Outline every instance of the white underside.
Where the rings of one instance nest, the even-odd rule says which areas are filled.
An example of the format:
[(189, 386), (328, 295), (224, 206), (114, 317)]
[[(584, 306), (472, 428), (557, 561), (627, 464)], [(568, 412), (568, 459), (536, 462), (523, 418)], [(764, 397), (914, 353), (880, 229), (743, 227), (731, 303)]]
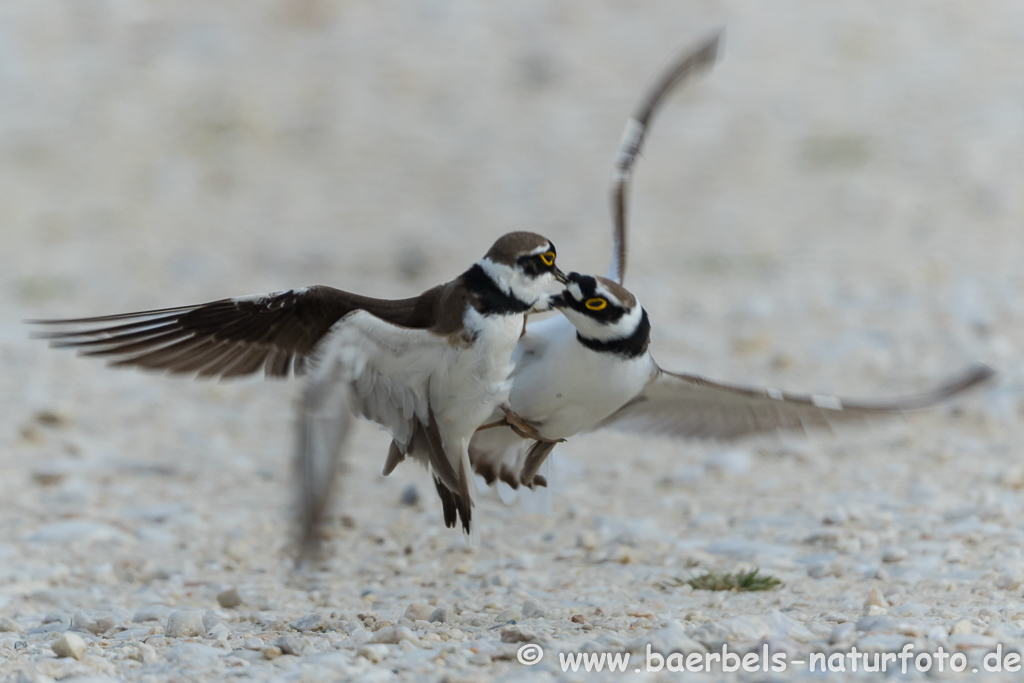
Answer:
[[(319, 348), (307, 392), (321, 392), (326, 398), (318, 403), (327, 406), (349, 405), (352, 412), (383, 426), (400, 445), (407, 446), (412, 436), (415, 418), (427, 425), (432, 408), (449, 463), (460, 477), (469, 472), (468, 445), (470, 436), (508, 396), (512, 366), (510, 358), (523, 324), (522, 315), (484, 317), (469, 308), (464, 323), (477, 334), (469, 347), (452, 347), (446, 340), (427, 331), (394, 326), (364, 311), (357, 311), (345, 317), (334, 326)], [(341, 433), (336, 439), (312, 439), (321, 451), (315, 459), (336, 458), (345, 435)], [(348, 394), (347, 400), (331, 399), (331, 395)]]
[[(512, 388), (509, 394), (510, 406), (519, 416), (536, 426), (542, 436), (553, 439), (567, 438), (591, 429), (641, 392), (658, 370), (649, 353), (633, 359), (591, 350), (578, 342), (576, 327), (562, 315), (528, 325), (513, 354)], [(526, 451), (534, 441), (523, 439), (509, 428), (496, 428), (478, 432), (471, 440), (474, 463), (491, 463), (499, 472), (502, 465), (517, 474), (524, 464)], [(501, 414), (494, 414), (491, 419), (500, 419)]]

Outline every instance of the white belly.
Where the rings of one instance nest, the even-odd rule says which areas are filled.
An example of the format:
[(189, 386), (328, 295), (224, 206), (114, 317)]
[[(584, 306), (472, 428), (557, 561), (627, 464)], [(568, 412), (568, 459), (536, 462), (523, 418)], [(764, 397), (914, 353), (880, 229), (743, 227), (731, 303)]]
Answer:
[(523, 320), (522, 315), (482, 317), (470, 308), (466, 315), (466, 324), (477, 332), (476, 340), (469, 348), (453, 349), (446, 354), (445, 362), (431, 376), (431, 404), (437, 407), (435, 415), (451, 434), (463, 435), (467, 440), (475, 429), (489, 418), (496, 407), (507, 401), (511, 383), (509, 376), (514, 367), (511, 360), (513, 350), (522, 330)]
[(562, 316), (529, 325), (518, 350), (509, 400), (512, 409), (525, 419), (540, 425), (541, 434), (549, 438), (566, 438), (589, 429), (640, 393), (655, 371), (654, 361), (649, 354), (627, 360), (617, 355), (594, 351), (580, 344), (576, 337), (576, 328)]

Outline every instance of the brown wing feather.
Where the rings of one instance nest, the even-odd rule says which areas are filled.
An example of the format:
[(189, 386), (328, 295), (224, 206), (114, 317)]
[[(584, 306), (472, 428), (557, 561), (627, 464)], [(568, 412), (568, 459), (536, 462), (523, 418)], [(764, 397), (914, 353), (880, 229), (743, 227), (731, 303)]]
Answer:
[(35, 336), (51, 340), (53, 347), (77, 347), (82, 355), (108, 357), (114, 366), (132, 366), (201, 376), (226, 378), (248, 375), (262, 370), (268, 376), (283, 377), (304, 372), (307, 358), (318, 342), (338, 320), (354, 310), (365, 310), (377, 317), (402, 327), (427, 328), (434, 323), (437, 306), (445, 287), (437, 287), (418, 297), (399, 300), (373, 299), (322, 285), (259, 296), (219, 300), (203, 304), (89, 318), (29, 321), (34, 324), (60, 326), (60, 330), (41, 333)]
[(642, 394), (601, 422), (596, 428), (608, 428), (622, 431), (700, 439), (731, 439), (757, 433), (815, 428), (827, 429), (834, 424), (859, 422), (873, 416), (898, 414), (933, 407), (991, 380), (996, 372), (986, 365), (975, 365), (931, 391), (902, 398), (874, 401), (849, 400), (828, 396), (803, 395), (717, 383), (697, 376), (661, 371)]

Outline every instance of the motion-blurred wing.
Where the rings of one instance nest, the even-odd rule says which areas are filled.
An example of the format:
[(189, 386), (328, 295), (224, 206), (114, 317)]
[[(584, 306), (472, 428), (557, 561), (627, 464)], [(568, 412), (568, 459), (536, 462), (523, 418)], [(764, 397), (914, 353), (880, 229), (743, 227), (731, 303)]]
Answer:
[(319, 546), (319, 530), (324, 516), (332, 502), (342, 447), (354, 420), (351, 383), (336, 370), (333, 375), (320, 382), (308, 384), (304, 392), (296, 424), (297, 442), (294, 462), (297, 494), (296, 506), (299, 538), (298, 561), (300, 565), (312, 557)]
[(834, 424), (857, 422), (872, 416), (901, 413), (935, 406), (991, 379), (996, 373), (986, 365), (976, 365), (929, 392), (896, 399), (873, 401), (858, 401), (829, 396), (792, 394), (772, 389), (755, 389), (718, 383), (696, 376), (662, 371), (639, 396), (604, 420), (597, 427), (644, 434), (656, 434), (682, 438), (711, 439), (730, 439), (756, 433), (829, 427)]
[(48, 331), (37, 335), (50, 340), (53, 347), (77, 347), (82, 355), (108, 357), (112, 366), (132, 366), (200, 376), (228, 378), (251, 374), (263, 370), (267, 376), (286, 377), (292, 372), (303, 374), (306, 359), (317, 343), (339, 319), (353, 310), (363, 309), (393, 323), (415, 326), (418, 298), (393, 301), (367, 298), (325, 286), (314, 286), (269, 294), (227, 299), (202, 304), (90, 318), (29, 321), (36, 324), (60, 327), (59, 331)]
[(654, 114), (668, 93), (678, 84), (690, 76), (709, 68), (716, 60), (722, 33), (718, 32), (695, 49), (686, 53), (672, 64), (660, 77), (646, 94), (627, 123), (621, 141), (618, 155), (615, 163), (610, 191), (613, 217), (613, 254), (607, 277), (621, 284), (623, 280), (627, 261), (627, 198), (633, 165), (642, 148), (646, 133)]
[[(317, 545), (319, 527), (332, 501), (338, 461), (354, 415), (362, 416), (384, 427), (404, 453), (410, 446), (415, 436), (435, 425), (430, 400), (430, 379), (448, 349), (445, 338), (423, 329), (412, 329), (391, 324), (362, 309), (348, 315), (336, 323), (315, 351), (309, 365), (309, 377), (298, 416), (296, 462), (300, 543), (300, 558), (308, 558)], [(450, 456), (444, 450), (443, 435), (439, 435), (426, 463), (437, 478), (452, 490), (460, 493), (460, 453)]]

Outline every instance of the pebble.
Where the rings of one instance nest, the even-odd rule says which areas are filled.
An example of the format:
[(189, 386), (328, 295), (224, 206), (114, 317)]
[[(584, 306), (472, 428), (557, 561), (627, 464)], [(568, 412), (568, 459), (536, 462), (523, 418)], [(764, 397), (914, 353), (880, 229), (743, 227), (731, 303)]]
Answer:
[(290, 624), (291, 628), (301, 632), (321, 631), (325, 628), (326, 622), (322, 615), (318, 614), (308, 614), (301, 617)]
[(223, 619), (218, 614), (212, 610), (208, 610), (203, 613), (202, 619), (204, 630), (208, 631), (212, 629), (216, 626), (223, 623)]
[(1005, 590), (1015, 590), (1019, 588), (1024, 581), (1024, 577), (1020, 571), (1014, 570), (1010, 571), (1005, 571), (999, 574), (994, 581), (994, 585), (998, 588)]
[(357, 655), (367, 660), (371, 663), (376, 664), (381, 662), (387, 654), (388, 651), (386, 645), (376, 644), (368, 644), (359, 648)]
[(884, 631), (894, 629), (896, 622), (891, 617), (884, 615), (873, 615), (871, 616), (865, 616), (858, 620), (855, 625), (855, 630), (863, 632)]
[(0, 632), (19, 632), (20, 630), (18, 623), (9, 617), (0, 617)]
[(452, 618), (450, 610), (447, 606), (442, 605), (433, 610), (428, 617), (428, 621), (434, 623), (452, 623)]
[(883, 596), (877, 587), (873, 586), (865, 603), (865, 607), (869, 607), (874, 606), (884, 608), (888, 608), (888, 603)]
[(753, 459), (750, 453), (744, 450), (738, 449), (728, 449), (716, 451), (708, 455), (704, 462), (705, 468), (710, 471), (716, 471), (733, 475), (741, 475), (747, 473), (750, 469), (752, 465)]
[(495, 621), (499, 623), (504, 623), (510, 621), (521, 619), (521, 614), (520, 610), (510, 608), (502, 611), (495, 617)]
[(968, 619), (961, 619), (952, 625), (949, 630), (949, 635), (961, 635), (975, 633), (974, 625)]
[(70, 632), (63, 635), (52, 643), (51, 648), (54, 653), (60, 658), (72, 658), (78, 660), (82, 660), (86, 652), (87, 647), (85, 642), (79, 635)]
[(413, 507), (419, 504), (420, 500), (420, 494), (416, 484), (409, 484), (402, 492), (400, 501), (402, 505)]
[(507, 628), (502, 629), (500, 636), (502, 642), (507, 643), (529, 642), (536, 639), (535, 634), (531, 631), (523, 629), (518, 626), (512, 626)]
[(221, 641), (225, 641), (230, 637), (231, 633), (229, 628), (223, 622), (219, 622), (206, 631), (205, 637)]
[(133, 647), (127, 652), (126, 657), (144, 663), (152, 663), (158, 660), (159, 657), (154, 647), (146, 643), (139, 643)]
[(202, 636), (205, 632), (202, 613), (195, 611), (178, 610), (173, 612), (168, 616), (165, 628), (165, 635), (170, 638), (189, 637), (195, 637)]
[(133, 623), (142, 623), (150, 621), (160, 621), (164, 620), (170, 615), (173, 610), (168, 606), (161, 604), (152, 604), (137, 610), (132, 618)]
[(372, 637), (370, 642), (375, 643), (396, 644), (406, 640), (414, 645), (419, 645), (419, 639), (412, 630), (404, 626), (385, 626), (376, 632)]
[(178, 665), (208, 665), (226, 655), (228, 651), (220, 648), (216, 648), (196, 642), (179, 642), (168, 648), (164, 655), (168, 661)]
[(242, 605), (243, 601), (238, 591), (237, 587), (231, 587), (218, 593), (216, 597), (218, 603), (222, 608), (231, 609)]
[(532, 598), (526, 598), (521, 609), (521, 614), (523, 619), (538, 618), (544, 617), (545, 609), (539, 602)]
[(150, 635), (151, 635), (151, 628), (130, 628), (116, 633), (112, 636), (116, 640), (138, 640)]
[(882, 551), (882, 562), (891, 563), (899, 562), (907, 558), (908, 552), (906, 549), (898, 546), (885, 546)]
[(833, 628), (829, 636), (829, 644), (838, 644), (853, 638), (857, 630), (871, 630), (869, 629), (858, 629), (851, 621), (839, 624)]
[(87, 631), (95, 635), (100, 635), (115, 627), (116, 622), (112, 614), (105, 612), (86, 611), (80, 610), (73, 615), (71, 626), (71, 630), (82, 630)]
[(284, 654), (300, 656), (305, 652), (307, 645), (305, 641), (301, 637), (295, 636), (285, 636), (280, 638), (275, 642), (275, 646)]
[(403, 616), (411, 621), (416, 621), (420, 620), (427, 621), (434, 621), (431, 617), (436, 611), (434, 607), (424, 602), (413, 602), (406, 609)]

